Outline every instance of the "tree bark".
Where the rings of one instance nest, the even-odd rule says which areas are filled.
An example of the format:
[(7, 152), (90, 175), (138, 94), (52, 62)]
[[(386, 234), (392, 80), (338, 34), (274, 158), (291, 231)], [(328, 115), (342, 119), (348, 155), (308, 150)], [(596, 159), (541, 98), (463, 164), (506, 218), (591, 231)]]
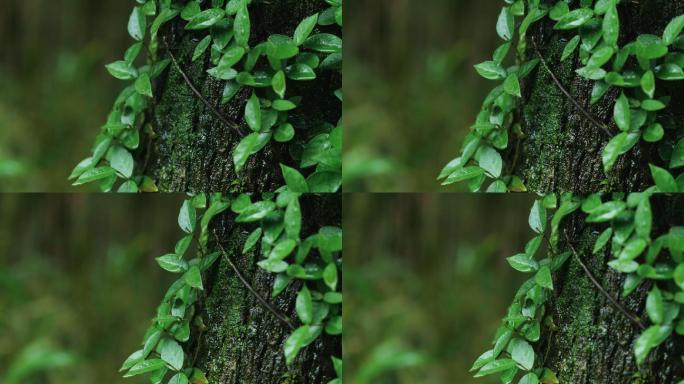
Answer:
[[(296, 166), (288, 151), (290, 143), (283, 144), (272, 141), (261, 151), (251, 157), (239, 173), (235, 172), (231, 153), (242, 137), (240, 133), (224, 124), (198, 99), (172, 63), (155, 84), (155, 102), (146, 119), (154, 131), (143, 139), (138, 157), (144, 164), (143, 172), (155, 180), (160, 191), (272, 191), (284, 184), (279, 171), (279, 163)], [(193, 85), (223, 116), (243, 127), (245, 132), (250, 131), (243, 119), (245, 103), (253, 91), (245, 87), (228, 103), (222, 107), (221, 102), (225, 82), (209, 76), (206, 70), (212, 67), (208, 52), (195, 62), (191, 60), (195, 47), (208, 31), (184, 31), (185, 21), (177, 17), (159, 30), (160, 54), (164, 59), (166, 42)], [(289, 115), (292, 123), (299, 134), (308, 128), (324, 121), (336, 122), (341, 114), (340, 105), (332, 93), (341, 86), (341, 76), (325, 70), (313, 81), (303, 83), (290, 81), (288, 85), (288, 95), (299, 95), (303, 97), (302, 106)], [(250, 41), (252, 45), (265, 40), (273, 33), (291, 35), (302, 19), (326, 8), (327, 4), (321, 0), (277, 0), (266, 2), (254, 2), (250, 7), (252, 32)], [(317, 27), (322, 31), (340, 33), (337, 27)]]
[[(510, 142), (508, 156), (513, 165), (512, 173), (521, 177), (529, 190), (537, 192), (570, 192), (585, 194), (600, 191), (633, 191), (642, 190), (653, 184), (648, 164), (663, 165), (658, 155), (657, 144), (651, 144), (641, 141), (629, 152), (620, 158), (607, 176), (604, 172), (601, 159), (602, 151), (609, 140), (619, 132), (612, 119), (614, 103), (620, 91), (612, 88), (596, 105), (590, 106), (591, 93), (593, 82), (582, 78), (574, 72), (581, 66), (577, 54), (572, 58), (560, 63), (561, 54), (566, 43), (577, 31), (553, 31), (554, 21), (546, 18), (532, 26), (528, 39), (528, 55), (529, 59), (538, 58), (532, 39), (539, 48), (540, 53), (563, 86), (583, 108), (609, 127), (611, 135), (592, 124), (568, 99), (554, 82), (546, 69), (540, 64), (523, 85), (525, 101), (518, 117), (525, 138)], [(635, 40), (638, 35), (647, 33), (662, 35), (663, 29), (672, 18), (684, 13), (684, 0), (644, 0), (640, 1), (622, 1), (618, 7), (621, 28), (620, 45)], [(684, 126), (684, 90), (676, 83), (658, 82), (658, 95), (672, 95), (672, 101), (665, 117), (669, 124), (680, 129)], [(579, 1), (573, 1), (571, 7), (578, 5)]]
[[(205, 277), (206, 298), (199, 313), (207, 330), (201, 334), (196, 327), (194, 337), (186, 347), (186, 352), (195, 360), (194, 365), (205, 372), (210, 383), (223, 384), (245, 383), (264, 384), (283, 383), (324, 384), (336, 377), (330, 356), (342, 357), (341, 337), (331, 337), (323, 332), (316, 342), (303, 349), (292, 366), (286, 367), (283, 349), (284, 342), (292, 330), (259, 303), (255, 297), (238, 278), (233, 270), (224, 259), (220, 258)], [(301, 286), (301, 280), (296, 280), (274, 300), (270, 298), (275, 275), (256, 267), (257, 252), (253, 251), (243, 256), (241, 252), (244, 241), (251, 230), (233, 223), (232, 212), (216, 218), (213, 230), (218, 233), (223, 247), (246, 279), (255, 290), (281, 312), (296, 322), (295, 301), (297, 293)], [(307, 236), (326, 225), (341, 225), (341, 194), (317, 196), (309, 195), (302, 198), (303, 236)], [(220, 250), (214, 243), (210, 242), (210, 249)]]
[[(586, 384), (590, 383), (613, 384), (636, 383), (676, 383), (684, 378), (684, 364), (679, 357), (684, 353), (684, 338), (673, 332), (672, 336), (651, 353), (641, 366), (637, 367), (633, 350), (634, 342), (643, 330), (614, 307), (592, 282), (576, 260), (571, 257), (565, 266), (554, 277), (554, 296), (548, 305), (538, 355), (543, 360), (539, 363), (553, 370), (561, 383)], [(609, 268), (607, 262), (611, 259), (607, 251), (592, 256), (593, 244), (603, 228), (585, 223), (583, 214), (577, 213), (568, 218), (561, 230), (566, 232), (583, 262), (608, 293), (626, 309), (640, 318), (645, 325), (649, 323), (645, 308), (646, 297), (652, 285), (651, 281), (646, 281), (627, 298), (620, 298), (625, 275)], [(663, 233), (672, 226), (684, 224), (684, 200), (680, 197), (659, 196), (653, 200), (654, 233)], [(562, 234), (561, 249), (571, 249)]]

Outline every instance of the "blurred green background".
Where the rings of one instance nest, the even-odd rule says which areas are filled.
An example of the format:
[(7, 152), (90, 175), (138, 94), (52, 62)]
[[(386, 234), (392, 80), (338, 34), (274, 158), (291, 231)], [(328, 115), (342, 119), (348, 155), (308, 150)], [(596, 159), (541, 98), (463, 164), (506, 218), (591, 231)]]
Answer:
[(461, 0), (378, 0), (372, 1), (346, 0), (344, 37), (345, 41), (344, 90), (345, 141), (343, 170), (345, 191), (425, 191), (444, 190), (435, 179), (443, 165), (457, 156), (463, 139), (474, 121), (483, 99), (492, 87), (491, 82), (478, 77), (472, 66), (489, 58), (499, 42), (494, 28), (503, 1)]
[(505, 196), (462, 194), (345, 194), (343, 202), (343, 226), (345, 232), (343, 346), (345, 358), (345, 381), (356, 384), (406, 384), (497, 383), (498, 379), (487, 378), (473, 379), (468, 370), (477, 357), (489, 348), (495, 332), (515, 292), (525, 277), (508, 266), (505, 258), (520, 252), (533, 235), (526, 220), (534, 196), (524, 195)]
[(74, 191), (66, 179), (73, 167), (88, 155), (90, 147), (116, 96), (125, 84), (108, 75), (103, 65), (118, 59), (131, 41), (126, 29), (129, 14), (135, 2), (118, 0), (64, 0), (56, 1), (34, 0), (2, 0), (0, 7), (0, 105), (0, 191)]
[(80, 194), (0, 194), (0, 384), (40, 384), (147, 383), (147, 378), (122, 379), (117, 371), (127, 356), (136, 350), (172, 277), (156, 265), (154, 257), (170, 252), (181, 233), (175, 224), (183, 196), (177, 195), (139, 196)]

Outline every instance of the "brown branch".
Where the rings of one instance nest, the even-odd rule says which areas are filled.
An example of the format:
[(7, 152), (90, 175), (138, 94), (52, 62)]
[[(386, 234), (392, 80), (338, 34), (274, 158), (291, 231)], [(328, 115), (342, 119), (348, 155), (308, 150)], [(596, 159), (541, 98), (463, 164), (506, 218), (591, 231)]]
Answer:
[(164, 43), (175, 67), (179, 72), (186, 83), (191, 89), (193, 92), (205, 105), (222, 123), (238, 132), (243, 136), (246, 134), (240, 126), (236, 123), (230, 120), (220, 113), (214, 106), (209, 103), (206, 99), (197, 89), (186, 74), (181, 68), (178, 62), (172, 52), (165, 39), (164, 38)]
[(597, 127), (603, 130), (609, 137), (613, 136), (607, 126), (599, 121), (597, 118), (592, 115), (579, 104), (572, 95), (568, 92), (555, 75), (548, 65), (546, 61), (539, 50), (535, 40), (532, 39), (533, 46), (543, 66), (549, 74), (556, 85), (568, 100), (593, 124)]
[(579, 264), (585, 273), (596, 287), (609, 301), (609, 302), (625, 316), (643, 330), (645, 327), (639, 318), (635, 315), (631, 313), (616, 301), (602, 286), (592, 274), (587, 267), (581, 260), (571, 242), (567, 232), (564, 232), (565, 237), (575, 259)]
[(216, 244), (220, 249), (223, 257), (233, 270), (239, 279), (243, 284), (255, 297), (261, 304), (277, 318), (286, 324), (289, 328), (294, 330), (295, 326), (290, 318), (280, 312), (264, 299), (247, 281), (243, 276), (237, 267), (227, 255), (226, 251), (222, 246), (220, 242), (219, 237), (214, 230), (214, 235), (216, 239)]

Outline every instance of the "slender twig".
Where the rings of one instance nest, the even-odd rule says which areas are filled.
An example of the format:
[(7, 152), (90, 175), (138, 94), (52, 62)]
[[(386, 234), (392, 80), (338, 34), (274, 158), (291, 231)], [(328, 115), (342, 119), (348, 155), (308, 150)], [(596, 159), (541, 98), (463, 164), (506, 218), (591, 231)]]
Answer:
[(587, 267), (582, 261), (579, 256), (572, 244), (569, 237), (565, 231), (564, 233), (565, 237), (575, 259), (579, 264), (585, 273), (596, 287), (610, 302), (610, 303), (624, 315), (633, 322), (641, 329), (645, 329), (645, 327), (639, 318), (635, 315), (631, 313), (616, 301), (602, 286), (592, 274)]
[(536, 53), (538, 56), (543, 66), (549, 74), (556, 85), (569, 101), (594, 125), (601, 129), (610, 137), (612, 136), (607, 126), (599, 121), (597, 118), (592, 115), (579, 104), (575, 99), (565, 88), (561, 83), (554, 73), (550, 68), (538, 48), (536, 42), (532, 38), (532, 43)]
[(228, 263), (244, 286), (249, 290), (262, 305), (276, 317), (287, 325), (290, 329), (296, 329), (291, 319), (285, 315), (280, 312), (265, 300), (247, 281), (243, 276), (237, 267), (233, 262), (228, 256), (225, 250), (222, 246), (220, 242), (219, 237), (214, 230), (214, 235), (216, 239), (216, 243), (220, 250), (224, 259)]
[(165, 40), (164, 41), (165, 46), (166, 44), (167, 51), (172, 60), (175, 67), (179, 72), (186, 83), (191, 89), (193, 92), (218, 119), (227, 126), (237, 131), (244, 137), (245, 133), (241, 127), (235, 122), (231, 121), (219, 112), (214, 106), (209, 103), (206, 99), (197, 89), (186, 74), (181, 68), (177, 60)]

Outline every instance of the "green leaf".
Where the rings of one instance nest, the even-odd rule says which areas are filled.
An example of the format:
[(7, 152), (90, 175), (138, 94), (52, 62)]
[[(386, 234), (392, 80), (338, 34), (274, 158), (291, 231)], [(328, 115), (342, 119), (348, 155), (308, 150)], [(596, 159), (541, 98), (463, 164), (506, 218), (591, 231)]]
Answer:
[(635, 343), (634, 350), (637, 362), (637, 364), (642, 364), (652, 349), (656, 347), (666, 339), (672, 333), (672, 326), (667, 326), (653, 325), (644, 331), (638, 338)]
[(627, 139), (627, 132), (622, 132), (611, 139), (603, 150), (602, 157), (603, 166), (606, 173), (610, 171), (618, 157), (622, 153), (625, 142)]
[(630, 120), (631, 116), (630, 113), (629, 102), (623, 91), (618, 98), (614, 107), (614, 119), (616, 123), (620, 130), (624, 131), (628, 131), (630, 127)]
[(272, 87), (275, 93), (279, 95), (281, 98), (285, 98), (286, 86), (286, 80), (285, 73), (281, 70), (280, 70), (273, 76), (272, 83)]
[(640, 238), (636, 238), (631, 240), (624, 246), (623, 250), (619, 254), (618, 258), (622, 260), (632, 260), (639, 256), (644, 250), (648, 246), (646, 240)]
[(498, 151), (493, 148), (489, 146), (482, 146), (478, 151), (475, 156), (479, 166), (493, 178), (498, 178), (501, 174), (503, 163), (501, 156)]
[(676, 17), (669, 22), (664, 31), (662, 39), (664, 44), (668, 45), (668, 46), (672, 44), (675, 40), (681, 33), (684, 28), (684, 15), (679, 15), (681, 16)]
[(317, 240), (317, 246), (321, 251), (326, 252), (337, 252), (342, 250), (342, 229), (338, 227), (325, 226), (319, 229)]
[(143, 350), (141, 349), (131, 354), (124, 362), (119, 370), (119, 372), (126, 370), (130, 368), (139, 362), (144, 358), (143, 354)]
[(318, 13), (303, 19), (295, 30), (293, 37), (294, 42), (298, 46), (302, 45), (311, 34), (318, 21)]
[(282, 260), (292, 253), (297, 244), (296, 240), (290, 239), (284, 239), (274, 246), (270, 253), (268, 257), (269, 260)]
[(333, 292), (336, 288), (338, 280), (338, 272), (336, 264), (334, 262), (330, 262), (325, 268), (323, 272), (323, 278), (324, 282)]
[(675, 282), (679, 287), (680, 289), (684, 290), (684, 263), (679, 263), (679, 264), (675, 269), (673, 274), (673, 278)]
[(179, 371), (183, 367), (184, 357), (184, 352), (181, 346), (174, 340), (168, 338), (164, 338), (160, 343), (159, 347), (161, 359), (170, 365), (175, 371)]
[(504, 40), (509, 41), (512, 37), (514, 33), (515, 25), (514, 17), (510, 12), (509, 7), (503, 7), (501, 11), (496, 25), (496, 29), (499, 36)]
[(586, 219), (586, 222), (593, 223), (601, 222), (605, 222), (611, 220), (616, 217), (624, 210), (626, 205), (623, 201), (610, 201), (600, 205), (592, 210), (590, 214)]
[[(189, 382), (187, 376), (183, 373), (180, 372), (175, 375), (169, 380), (168, 384), (188, 384)], [(201, 382), (196, 381), (192, 381), (193, 384), (198, 384)]]
[(81, 174), (78, 178), (73, 184), (75, 186), (85, 184), (91, 182), (108, 178), (116, 175), (116, 172), (113, 168), (104, 166), (106, 167), (100, 167), (87, 170)]
[(536, 200), (534, 203), (529, 215), (528, 220), (529, 225), (532, 230), (538, 233), (542, 233), (545, 231), (546, 223), (546, 209), (542, 205), (540, 200)]
[(469, 166), (463, 167), (458, 169), (448, 176), (446, 180), (441, 185), (446, 185), (474, 178), (481, 176), (484, 172), (484, 170), (478, 166)]
[(240, 214), (235, 220), (237, 222), (252, 222), (257, 221), (262, 219), (272, 211), (276, 208), (276, 204), (271, 201), (261, 201), (253, 204), (244, 209)]
[(335, 35), (327, 33), (322, 33), (313, 35), (306, 39), (304, 43), (304, 47), (313, 50), (320, 52), (327, 53), (332, 53), (341, 52), (342, 48), (342, 39)]
[(652, 214), (651, 207), (649, 199), (645, 197), (639, 203), (635, 211), (634, 222), (637, 235), (641, 237), (646, 239), (650, 238), (651, 229), (652, 225)]
[(475, 377), (480, 377), (492, 374), (509, 370), (516, 367), (516, 362), (511, 359), (499, 359), (490, 362), (483, 366), (478, 372), (473, 375)]
[(508, 76), (504, 82), (503, 87), (504, 85), (504, 91), (512, 96), (521, 97), (521, 93), (519, 80), (516, 74), (513, 73)]
[(133, 172), (134, 166), (134, 161), (132, 156), (128, 150), (121, 146), (118, 145), (111, 147), (110, 152), (108, 155), (108, 159), (112, 168), (116, 170), (121, 176), (127, 179), (131, 177)]
[(261, 236), (262, 232), (262, 228), (258, 227), (248, 236), (243, 247), (242, 253), (244, 254), (250, 251), (256, 244)]
[(662, 168), (649, 164), (652, 176), (657, 186), (659, 191), (665, 193), (675, 193), (679, 190), (676, 182), (673, 176), (666, 170)]
[(143, 73), (136, 79), (135, 86), (135, 90), (140, 94), (144, 96), (153, 97), (151, 81), (149, 76), (147, 73)]
[[(530, 372), (523, 376), (518, 383), (519, 384), (538, 384), (539, 380), (538, 376), (534, 373)], [(552, 383), (549, 381), (545, 381), (545, 383)]]
[(142, 8), (135, 6), (129, 18), (128, 25), (128, 32), (135, 40), (139, 41), (143, 40), (145, 35), (146, 29), (146, 18), (141, 9)]
[(251, 30), (250, 17), (246, 2), (238, 9), (236, 14), (233, 26), (235, 42), (240, 46), (247, 47), (249, 41)]
[(289, 237), (294, 239), (299, 238), (301, 227), (301, 210), (299, 200), (298, 198), (292, 198), (288, 204), (284, 214), (284, 221), (285, 231), (288, 236)]
[(295, 330), (286, 340), (284, 344), (284, 352), (286, 360), (286, 364), (289, 365), (293, 362), (302, 347), (304, 347), (307, 340), (309, 338), (310, 328), (308, 325), (303, 325)]
[(155, 259), (158, 263), (163, 269), (173, 273), (181, 272), (187, 269), (187, 262), (177, 255), (175, 254), (166, 254)]
[(533, 259), (526, 254), (521, 253), (507, 258), (508, 263), (515, 269), (521, 272), (530, 272), (534, 271), (538, 269), (538, 263)]
[(202, 290), (203, 288), (201, 273), (197, 266), (193, 266), (183, 275), (185, 282), (190, 286)]
[(648, 70), (641, 78), (640, 83), (642, 89), (650, 98), (654, 98), (655, 88), (655, 75), (652, 70)]
[(684, 166), (684, 138), (681, 138), (674, 147), (673, 151), (671, 155), (670, 163), (669, 167), (673, 169)]
[(612, 47), (605, 46), (595, 50), (587, 63), (587, 67), (599, 68), (609, 61), (613, 55), (615, 51)]
[(122, 376), (124, 377), (130, 377), (157, 370), (165, 367), (165, 362), (160, 359), (152, 359), (148, 360), (142, 361), (131, 367), (127, 373)]
[(206, 10), (199, 13), (193, 17), (185, 27), (186, 30), (199, 30), (208, 28), (214, 25), (225, 17), (225, 11), (222, 9), (215, 8), (211, 8)]
[(142, 42), (137, 42), (132, 45), (125, 51), (124, 56), (124, 61), (130, 65), (132, 65), (133, 61), (137, 58), (142, 48), (143, 44)]
[(549, 290), (553, 290), (553, 285), (552, 278), (550, 270), (548, 266), (542, 266), (536, 274), (535, 276), (535, 280), (538, 285)]
[(189, 233), (193, 233), (196, 223), (196, 210), (191, 204), (190, 200), (184, 200), (178, 216), (178, 225), (184, 232)]
[(602, 28), (603, 34), (603, 39), (609, 46), (616, 47), (618, 41), (620, 29), (619, 16), (616, 7), (616, 1), (610, 1), (610, 5), (606, 11), (605, 15), (604, 15)]
[(252, 153), (258, 141), (259, 135), (258, 133), (251, 133), (243, 138), (240, 142), (235, 148), (233, 152), (233, 160), (235, 167), (236, 172), (239, 172), (243, 167), (249, 157)]
[(530, 344), (526, 341), (522, 339), (518, 338), (513, 338), (510, 342), (508, 348), (512, 358), (521, 368), (527, 371), (531, 370), (534, 364), (535, 356), (534, 350)]
[(307, 193), (309, 190), (306, 180), (300, 172), (293, 168), (280, 164), (281, 170), (289, 190), (296, 193)]
[(178, 15), (180, 11), (175, 9), (166, 8), (162, 10), (153, 22), (151, 28), (150, 26), (150, 31), (151, 35), (155, 36), (162, 25), (170, 20), (174, 19)]
[(507, 71), (494, 61), (487, 61), (476, 65), (474, 67), (479, 74), (486, 79), (493, 80), (501, 80), (507, 78)]
[(254, 92), (253, 92), (245, 107), (245, 120), (250, 128), (255, 132), (259, 132), (261, 129), (262, 118), (261, 117), (261, 108), (259, 99)]
[(285, 123), (280, 125), (275, 129), (274, 134), (274, 140), (278, 142), (289, 142), (294, 138), (295, 134), (294, 127), (289, 123)]
[(211, 39), (211, 35), (207, 35), (201, 40), (195, 48), (192, 59), (192, 61), (195, 61), (202, 56), (211, 43), (212, 37)]
[(562, 61), (564, 61), (572, 55), (576, 49), (579, 44), (580, 40), (580, 36), (576, 35), (566, 44), (562, 53), (561, 60)]
[(593, 249), (593, 253), (595, 254), (597, 253), (604, 248), (607, 243), (612, 235), (613, 231), (612, 227), (609, 227), (601, 233), (597, 239)]
[(581, 26), (591, 19), (594, 13), (591, 9), (585, 8), (580, 8), (567, 13), (561, 17), (561, 19), (555, 24), (554, 29), (561, 30), (567, 30), (577, 28)]
[(237, 46), (238, 47), (233, 47), (227, 50), (223, 55), (219, 61), (217, 66), (223, 68), (231, 68), (242, 59), (245, 53), (245, 48)]
[(136, 69), (131, 66), (131, 64), (125, 61), (116, 61), (105, 66), (109, 73), (114, 77), (121, 80), (131, 80), (137, 77), (138, 73)]
[(296, 311), (300, 320), (305, 324), (310, 324), (312, 319), (313, 313), (312, 301), (310, 292), (306, 286), (307, 285), (303, 285), (298, 294), (296, 300)]
[(630, 260), (616, 259), (609, 262), (608, 263), (609, 266), (617, 271), (624, 273), (630, 273), (634, 272), (638, 269), (639, 265), (636, 261)]
[(646, 310), (648, 315), (650, 319), (654, 324), (658, 324), (662, 323), (664, 315), (663, 299), (661, 292), (655, 284), (650, 291), (647, 297), (646, 304)]

